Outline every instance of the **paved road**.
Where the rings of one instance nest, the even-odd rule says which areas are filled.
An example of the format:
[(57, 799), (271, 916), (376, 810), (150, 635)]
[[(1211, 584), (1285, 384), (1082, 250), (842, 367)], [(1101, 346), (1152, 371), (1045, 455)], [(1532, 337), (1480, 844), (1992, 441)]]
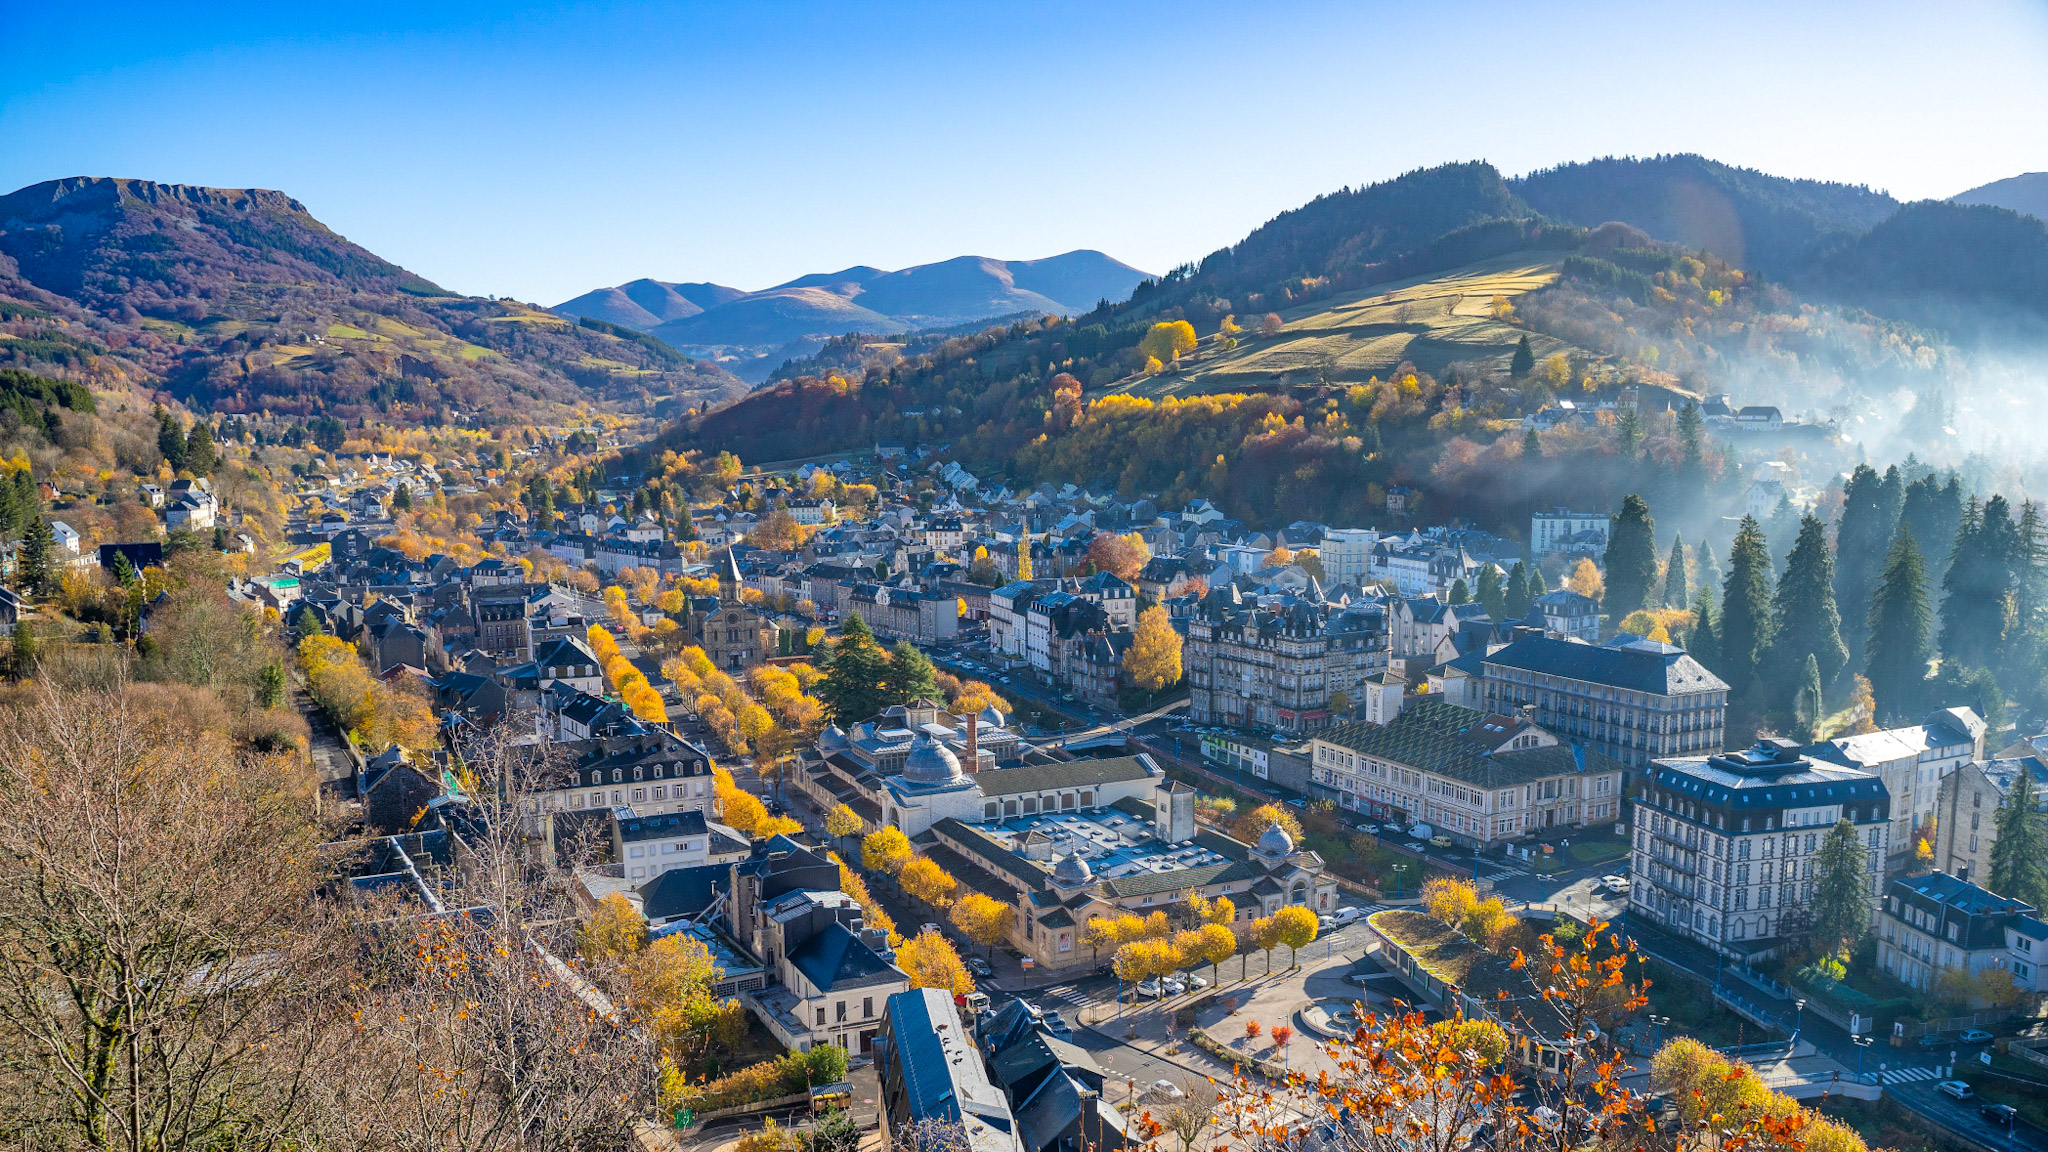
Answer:
[(1886, 1090), (1902, 1104), (1954, 1132), (1990, 1149), (2003, 1150), (2009, 1146), (2016, 1151), (2048, 1152), (2048, 1134), (2022, 1121), (2009, 1134), (2005, 1125), (1988, 1120), (1979, 1112), (1976, 1101), (1957, 1101), (1939, 1092), (1932, 1080), (1891, 1086)]

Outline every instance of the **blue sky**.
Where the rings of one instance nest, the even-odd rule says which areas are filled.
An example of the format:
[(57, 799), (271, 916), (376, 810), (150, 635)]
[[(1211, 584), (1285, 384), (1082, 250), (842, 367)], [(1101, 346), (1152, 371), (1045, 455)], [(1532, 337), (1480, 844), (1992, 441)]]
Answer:
[(1943, 195), (2048, 164), (2048, 10), (2038, 3), (1892, 4), (1087, 3), (1081, 4), (529, 3), (55, 4), (0, 0), (0, 191), (66, 175), (110, 175), (286, 190), (348, 237), (451, 288), (549, 303), (638, 276), (759, 286), (859, 263), (891, 268), (962, 254), (1028, 259), (1091, 246), (1154, 272), (1199, 257), (1318, 193), (1445, 161), (1484, 157), (1511, 174), (1588, 156), (1691, 151), (1777, 173), (1865, 183), (1907, 198)]

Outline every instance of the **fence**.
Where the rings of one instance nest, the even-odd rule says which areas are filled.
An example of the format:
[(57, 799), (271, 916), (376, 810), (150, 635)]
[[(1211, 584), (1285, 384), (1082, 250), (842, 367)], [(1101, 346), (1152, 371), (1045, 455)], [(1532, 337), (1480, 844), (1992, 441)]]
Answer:
[(1978, 1028), (1994, 1031), (2015, 1017), (2013, 1012), (1989, 1012), (1932, 1020), (1906, 1026), (1905, 1033), (1908, 1038), (1917, 1038), (1928, 1034)]
[(1759, 1006), (1723, 988), (1716, 988), (1714, 992), (1714, 1001), (1730, 1009), (1754, 1024), (1775, 1030), (1783, 1028), (1783, 1022)]

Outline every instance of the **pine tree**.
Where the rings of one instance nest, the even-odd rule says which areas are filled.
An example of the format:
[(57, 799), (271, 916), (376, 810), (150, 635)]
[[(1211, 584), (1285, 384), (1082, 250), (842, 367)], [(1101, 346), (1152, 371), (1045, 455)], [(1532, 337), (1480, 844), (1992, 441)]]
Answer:
[(1494, 563), (1483, 564), (1478, 576), (1475, 598), (1485, 609), (1489, 617), (1497, 623), (1507, 619), (1506, 605), (1507, 601), (1499, 569)]
[(1858, 465), (1845, 486), (1843, 506), (1836, 527), (1835, 603), (1851, 606), (1851, 617), (1843, 633), (1853, 661), (1862, 654), (1866, 631), (1854, 611), (1857, 606), (1869, 604), (1884, 550), (1894, 536), (1894, 525), (1886, 521), (1882, 496), (1883, 481), (1869, 465)]
[(1794, 700), (1795, 722), (1801, 743), (1809, 743), (1819, 739), (1821, 722), (1824, 717), (1824, 695), (1822, 675), (1817, 659), (1810, 652), (1806, 657), (1800, 686)]
[(1718, 675), (1721, 665), (1719, 635), (1711, 587), (1703, 582), (1699, 588), (1694, 607), (1695, 624), (1687, 637), (1686, 648), (1700, 664)]
[(882, 684), (887, 703), (906, 704), (922, 700), (938, 702), (944, 699), (936, 678), (936, 671), (928, 658), (907, 639), (896, 644), (890, 656)]
[(1684, 609), (1691, 601), (1686, 565), (1686, 558), (1681, 534), (1674, 534), (1673, 542), (1666, 561), (1661, 599), (1662, 607), (1675, 610)]
[(1527, 377), (1533, 368), (1535, 363), (1533, 352), (1527, 335), (1522, 335), (1511, 358), (1510, 370), (1511, 376), (1518, 379)]
[(134, 584), (138, 578), (138, 574), (127, 554), (122, 551), (116, 551), (114, 557), (113, 574), (117, 582), (124, 587)]
[(158, 412), (159, 423), (158, 444), (160, 451), (174, 472), (184, 469), (187, 453), (187, 441), (182, 427), (174, 417), (160, 408)]
[(1511, 569), (1505, 592), (1506, 618), (1519, 620), (1527, 616), (1533, 599), (1528, 577), (1528, 570), (1522, 561), (1517, 561)]
[(1730, 685), (1731, 695), (1749, 695), (1773, 640), (1769, 562), (1766, 540), (1753, 517), (1743, 517), (1731, 549), (1730, 567), (1721, 598), (1719, 632), (1723, 679)]
[(1471, 597), (1469, 587), (1463, 576), (1455, 579), (1448, 596), (1448, 603), (1452, 605), (1462, 605), (1470, 602)]
[(1541, 569), (1537, 567), (1531, 569), (1529, 583), (1532, 602), (1549, 592), (1545, 578)]
[(1913, 714), (1919, 704), (1931, 651), (1931, 621), (1923, 563), (1910, 533), (1902, 532), (1895, 538), (1877, 585), (1866, 620), (1869, 637), (1865, 657), (1865, 675), (1871, 685), (1876, 705), (1874, 719), (1880, 723)]
[(2044, 817), (2037, 809), (2036, 784), (2025, 764), (1994, 814), (1993, 821), (1996, 837), (1992, 845), (1986, 886), (1995, 893), (2041, 908), (2048, 899), (2048, 833), (2044, 833)]
[(413, 507), (413, 501), (410, 486), (401, 482), (394, 490), (392, 505), (393, 511), (404, 512), (411, 511)]
[(1632, 463), (1636, 461), (1643, 438), (1643, 427), (1640, 417), (1633, 408), (1623, 410), (1617, 421), (1615, 439), (1618, 457), (1625, 462)]
[(1872, 897), (1866, 848), (1853, 823), (1841, 818), (1823, 839), (1814, 859), (1813, 941), (1822, 956), (1845, 957), (1869, 929)]
[(1797, 541), (1801, 526), (1802, 517), (1786, 495), (1781, 497), (1771, 515), (1766, 531), (1771, 547), (1771, 554), (1775, 565), (1782, 572)]
[(1525, 461), (1541, 460), (1543, 454), (1537, 430), (1533, 425), (1526, 430), (1522, 445), (1522, 455)]
[(1717, 598), (1725, 580), (1725, 575), (1710, 543), (1704, 540), (1700, 546), (1697, 561), (1696, 579), (1698, 584), (1713, 591)]
[(17, 586), (36, 596), (50, 596), (56, 591), (56, 576), (54, 570), (54, 536), (47, 522), (38, 515), (30, 522), (18, 549), (16, 569)]
[(1645, 606), (1656, 575), (1655, 525), (1648, 506), (1639, 495), (1631, 494), (1624, 499), (1621, 511), (1611, 519), (1609, 540), (1603, 559), (1606, 586), (1605, 607), (1608, 614), (1617, 622)]
[(210, 429), (204, 420), (195, 422), (186, 441), (185, 466), (198, 476), (209, 475), (219, 464), (219, 455)]
[(1680, 449), (1676, 488), (1683, 498), (1696, 504), (1706, 489), (1707, 477), (1704, 458), (1704, 445), (1705, 437), (1703, 417), (1697, 405), (1689, 400), (1680, 410), (1676, 420)]
[(1777, 587), (1774, 603), (1775, 633), (1772, 664), (1780, 689), (1788, 696), (1803, 677), (1805, 658), (1816, 658), (1822, 683), (1832, 683), (1847, 664), (1849, 655), (1840, 633), (1840, 615), (1834, 597), (1834, 564), (1823, 523), (1813, 515), (1802, 518), (1795, 543)]
[(825, 677), (818, 682), (816, 695), (835, 721), (843, 725), (857, 723), (871, 718), (889, 703), (885, 693), (885, 679), (889, 670), (889, 656), (876, 642), (872, 632), (857, 612), (848, 619), (824, 669)]
[(1944, 662), (1960, 668), (1992, 667), (2003, 654), (2008, 610), (2013, 606), (2022, 552), (2018, 528), (2011, 520), (2009, 506), (2002, 496), (1994, 496), (1980, 507), (1973, 500), (1966, 508), (1943, 582), (1940, 640)]

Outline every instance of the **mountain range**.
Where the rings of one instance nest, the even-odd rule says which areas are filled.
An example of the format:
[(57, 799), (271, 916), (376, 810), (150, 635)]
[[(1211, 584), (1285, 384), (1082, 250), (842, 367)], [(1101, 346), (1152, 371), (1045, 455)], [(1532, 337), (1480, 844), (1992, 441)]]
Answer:
[(762, 379), (786, 358), (812, 353), (831, 338), (856, 331), (882, 335), (969, 325), (1005, 316), (1079, 314), (1107, 301), (1122, 301), (1149, 275), (1094, 250), (1078, 250), (1039, 260), (1007, 261), (969, 255), (893, 271), (864, 266), (803, 276), (755, 293), (709, 283), (678, 283), (646, 279), (589, 292), (554, 307), (562, 315), (589, 317), (647, 332), (688, 353), (711, 358), (747, 379)]
[(459, 296), (346, 240), (313, 217), (304, 204), (279, 191), (162, 184), (145, 180), (88, 177), (46, 181), (0, 197), (0, 365), (130, 386), (205, 410), (415, 423), (566, 417), (593, 401), (622, 412), (711, 403), (746, 391), (738, 379), (629, 328), (573, 320), (514, 302)]

